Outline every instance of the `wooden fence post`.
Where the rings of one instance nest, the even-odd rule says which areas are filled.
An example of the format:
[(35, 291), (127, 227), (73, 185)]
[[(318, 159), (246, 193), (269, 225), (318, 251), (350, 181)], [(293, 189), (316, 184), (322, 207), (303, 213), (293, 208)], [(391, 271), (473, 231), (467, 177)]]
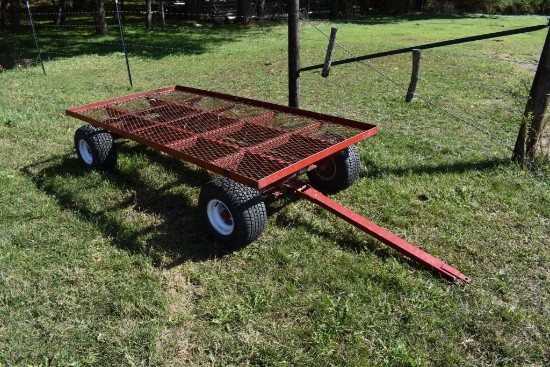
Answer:
[(299, 28), (299, 0), (288, 0), (288, 6), (289, 10), (288, 19), (288, 57), (289, 79), (289, 106), (292, 107), (299, 108), (300, 104), (300, 51)]
[(543, 120), (545, 116), (549, 101), (550, 93), (550, 29), (549, 29), (541, 55), (537, 69), (530, 92), (523, 116), (523, 120), (518, 135), (512, 157), (515, 160), (521, 163), (534, 158), (535, 148), (537, 142), (542, 132)]
[(420, 65), (421, 53), (421, 49), (413, 49), (412, 52), (413, 64), (412, 69), (411, 80), (408, 89), (406, 97), (406, 102), (410, 102), (413, 100), (414, 96), (416, 90), (419, 77)]
[(325, 78), (328, 77), (330, 71), (330, 67), (332, 62), (332, 56), (336, 41), (336, 36), (338, 29), (337, 27), (332, 27), (328, 46), (324, 65), (322, 71), (321, 76)]

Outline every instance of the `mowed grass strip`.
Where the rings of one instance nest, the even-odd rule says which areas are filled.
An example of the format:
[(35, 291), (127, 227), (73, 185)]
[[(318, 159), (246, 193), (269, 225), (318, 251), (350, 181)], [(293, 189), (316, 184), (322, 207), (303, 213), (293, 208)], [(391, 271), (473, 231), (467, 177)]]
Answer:
[[(45, 76), (39, 68), (17, 68), (0, 75), (0, 365), (25, 366), (331, 365), (452, 366), (506, 365), (545, 366), (550, 355), (549, 258), (550, 202), (548, 168), (543, 165), (529, 173), (509, 161), (525, 100), (546, 35), (544, 31), (423, 52), (418, 94), (498, 137), (493, 139), (418, 99), (405, 104), (405, 91), (410, 75), (410, 54), (334, 67), (326, 80), (316, 71), (302, 73), (302, 108), (378, 124), (381, 133), (357, 145), (363, 162), (360, 179), (349, 189), (331, 197), (469, 275), (474, 281), (466, 286), (452, 285), (311, 203), (289, 196), (275, 200), (267, 196), (268, 222), (264, 235), (247, 247), (234, 252), (211, 241), (199, 221), (196, 208), (200, 188), (211, 178), (205, 171), (130, 142), (120, 143), (118, 168), (106, 173), (90, 172), (79, 166), (72, 144), (73, 134), (81, 123), (64, 115), (65, 108), (177, 83), (286, 105), (286, 24), (180, 30), (163, 42), (163, 33), (129, 28), (127, 42), (169, 47), (169, 51), (129, 53), (134, 86), (129, 88), (123, 53), (96, 54), (71, 46), (80, 56), (47, 60)], [(383, 17), (340, 23), (335, 60), (395, 48), (545, 23), (543, 17)], [(330, 33), (329, 22), (302, 22), (302, 65), (322, 63), (328, 40), (317, 29)], [(177, 53), (176, 48), (192, 41), (196, 51)], [(70, 30), (63, 30), (67, 45), (71, 47)], [(41, 48), (64, 47), (46, 43)]]

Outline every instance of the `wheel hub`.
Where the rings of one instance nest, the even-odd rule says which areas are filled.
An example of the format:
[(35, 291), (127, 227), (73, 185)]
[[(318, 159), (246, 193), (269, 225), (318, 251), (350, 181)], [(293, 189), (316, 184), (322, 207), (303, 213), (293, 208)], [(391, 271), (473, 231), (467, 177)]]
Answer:
[(336, 175), (336, 165), (333, 159), (331, 159), (331, 160), (325, 163), (320, 166), (318, 166), (315, 172), (320, 179), (327, 181), (334, 179)]
[(210, 222), (213, 228), (218, 232), (223, 235), (228, 235), (232, 233), (234, 229), (234, 221), (231, 213), (226, 205), (222, 201), (214, 199), (208, 203), (207, 208), (207, 215)]

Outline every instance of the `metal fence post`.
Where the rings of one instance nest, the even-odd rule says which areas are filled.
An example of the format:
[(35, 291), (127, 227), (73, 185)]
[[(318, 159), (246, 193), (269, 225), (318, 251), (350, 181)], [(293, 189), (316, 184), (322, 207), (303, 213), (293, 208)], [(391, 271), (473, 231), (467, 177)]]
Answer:
[(115, 3), (117, 15), (119, 26), (121, 37), (122, 44), (125, 56), (129, 81), (131, 87), (133, 86), (130, 67), (129, 63), (128, 56), (124, 39), (124, 35), (122, 26), (122, 22), (119, 9), (118, 0), (115, 0)]
[(38, 56), (39, 61), (41, 65), (44, 75), (46, 75), (46, 73), (44, 65), (42, 60), (40, 48), (39, 47), (37, 38), (31, 12), (28, 0), (26, 1), (26, 5), (28, 12), (29, 18), (31, 25), (32, 30), (36, 48)]

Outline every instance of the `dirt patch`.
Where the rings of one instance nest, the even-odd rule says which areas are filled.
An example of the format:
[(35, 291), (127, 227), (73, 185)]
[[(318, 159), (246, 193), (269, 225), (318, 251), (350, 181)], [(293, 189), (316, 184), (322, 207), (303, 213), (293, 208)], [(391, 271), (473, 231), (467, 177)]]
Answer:
[(538, 61), (537, 60), (533, 60), (519, 61), (512, 55), (507, 53), (499, 53), (501, 54), (496, 54), (491, 57), (495, 59), (507, 61), (516, 64), (519, 69), (527, 71), (532, 72), (536, 71), (538, 65)]
[(502, 60), (513, 61), (513, 59), (514, 59), (512, 55), (505, 53), (500, 53), (502, 54), (497, 54), (493, 56), (493, 58)]
[(183, 366), (191, 364), (193, 361), (193, 350), (197, 348), (189, 341), (190, 336), (186, 327), (178, 327), (164, 330), (158, 344), (158, 348), (163, 352), (162, 354), (165, 361), (170, 361), (169, 365), (173, 363), (174, 365)]
[(523, 70), (531, 72), (535, 72), (537, 68), (538, 64), (538, 63), (530, 61), (526, 61), (528, 62), (517, 63), (518, 69), (519, 67), (522, 71)]
[(507, 106), (507, 102), (505, 99), (501, 98), (497, 98), (493, 99), (483, 99), (480, 103), (486, 106), (489, 106), (493, 108), (506, 108)]
[(181, 273), (181, 268), (176, 267), (170, 270), (161, 270), (158, 274), (163, 281), (163, 285), (168, 304), (168, 312), (171, 318), (175, 320), (182, 320), (179, 324), (168, 327), (164, 330), (158, 343), (158, 347), (162, 354), (165, 361), (167, 361), (166, 365), (171, 365), (184, 366), (192, 364), (193, 360), (193, 353), (197, 350), (198, 346), (191, 341), (194, 327), (193, 318), (193, 297), (201, 291), (200, 286), (190, 283), (189, 279)]

